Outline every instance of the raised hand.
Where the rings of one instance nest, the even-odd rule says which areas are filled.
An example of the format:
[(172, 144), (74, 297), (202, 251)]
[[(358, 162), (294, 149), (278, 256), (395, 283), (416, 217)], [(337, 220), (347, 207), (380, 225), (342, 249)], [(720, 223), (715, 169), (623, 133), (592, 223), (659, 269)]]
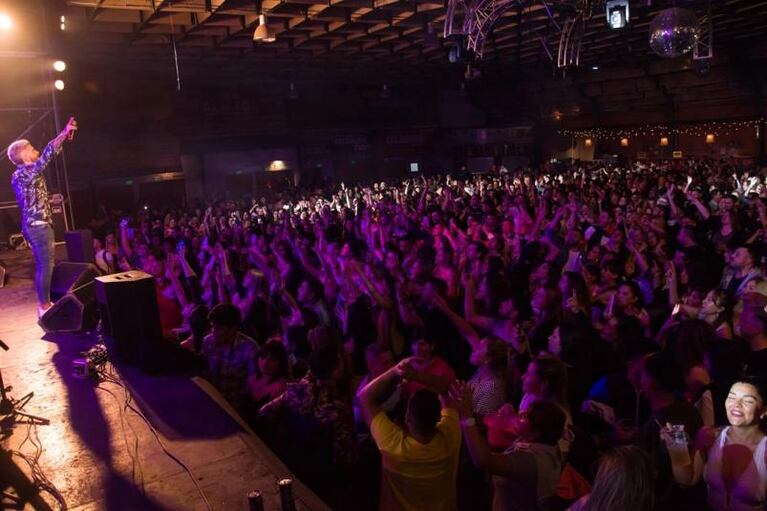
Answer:
[(416, 376), (416, 371), (413, 366), (413, 356), (408, 358), (404, 359), (398, 363), (395, 370), (399, 376), (403, 379), (407, 380), (411, 379)]
[(473, 390), (471, 386), (463, 382), (457, 380), (451, 384), (448, 393), (449, 397), (455, 404), (455, 406), (461, 417), (471, 417), (473, 414), (472, 406), (473, 394)]
[(66, 133), (67, 139), (71, 141), (73, 139), (74, 135), (78, 128), (77, 122), (74, 117), (70, 117), (63, 131)]

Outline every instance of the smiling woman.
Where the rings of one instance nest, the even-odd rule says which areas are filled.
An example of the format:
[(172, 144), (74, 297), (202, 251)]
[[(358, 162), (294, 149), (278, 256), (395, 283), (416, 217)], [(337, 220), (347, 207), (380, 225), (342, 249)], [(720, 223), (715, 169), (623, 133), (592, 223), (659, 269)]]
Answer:
[[(767, 388), (763, 379), (751, 377), (741, 377), (733, 384), (726, 399), (725, 405), (729, 426), (722, 428), (705, 428), (701, 430), (691, 458), (686, 462), (674, 463), (674, 478), (682, 485), (694, 485), (703, 477), (708, 487), (708, 502), (713, 509), (744, 510), (763, 510), (767, 501), (767, 437), (765, 433), (767, 418)], [(661, 434), (668, 447), (672, 448), (673, 437), (664, 430)]]

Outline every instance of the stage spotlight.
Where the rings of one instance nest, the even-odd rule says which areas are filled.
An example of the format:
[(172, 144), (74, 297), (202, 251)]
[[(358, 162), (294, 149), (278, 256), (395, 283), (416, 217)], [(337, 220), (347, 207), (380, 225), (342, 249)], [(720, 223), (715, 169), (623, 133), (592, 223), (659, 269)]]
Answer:
[(62, 72), (66, 70), (66, 64), (64, 61), (58, 60), (53, 63), (53, 69), (58, 72)]
[(12, 19), (8, 15), (4, 13), (0, 13), (0, 30), (9, 30), (13, 27), (13, 23)]
[(61, 17), (60, 15), (60, 30), (63, 31), (66, 29), (66, 18), (63, 14)]
[(55, 90), (56, 89), (60, 91), (64, 90), (65, 86), (65, 84), (63, 80), (56, 80), (54, 83)]
[(609, 0), (605, 2), (606, 8), (606, 17), (608, 25), (611, 29), (621, 29), (627, 26), (630, 20), (629, 7), (629, 0)]

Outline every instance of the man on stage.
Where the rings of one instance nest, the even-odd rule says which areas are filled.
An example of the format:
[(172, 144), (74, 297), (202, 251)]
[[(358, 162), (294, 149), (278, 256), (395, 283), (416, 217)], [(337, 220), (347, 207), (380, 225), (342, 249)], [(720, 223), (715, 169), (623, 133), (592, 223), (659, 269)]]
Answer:
[(12, 176), (12, 184), (20, 207), (22, 223), (22, 231), (32, 248), (35, 261), (35, 285), (38, 298), (38, 317), (42, 316), (47, 309), (51, 307), (50, 294), (51, 280), (54, 262), (54, 234), (46, 181), (43, 172), (54, 156), (60, 153), (65, 140), (71, 140), (78, 126), (74, 118), (70, 118), (64, 130), (47, 144), (41, 155), (28, 140), (17, 140), (8, 147), (7, 154), (10, 161), (17, 167)]

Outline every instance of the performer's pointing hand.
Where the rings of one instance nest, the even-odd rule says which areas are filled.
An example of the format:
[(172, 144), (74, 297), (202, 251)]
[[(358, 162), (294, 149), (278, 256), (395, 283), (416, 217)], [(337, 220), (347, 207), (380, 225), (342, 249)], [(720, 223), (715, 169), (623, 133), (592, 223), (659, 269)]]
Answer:
[(72, 117), (70, 117), (64, 130), (67, 134), (67, 138), (70, 142), (73, 139), (75, 131), (78, 129), (77, 121)]

